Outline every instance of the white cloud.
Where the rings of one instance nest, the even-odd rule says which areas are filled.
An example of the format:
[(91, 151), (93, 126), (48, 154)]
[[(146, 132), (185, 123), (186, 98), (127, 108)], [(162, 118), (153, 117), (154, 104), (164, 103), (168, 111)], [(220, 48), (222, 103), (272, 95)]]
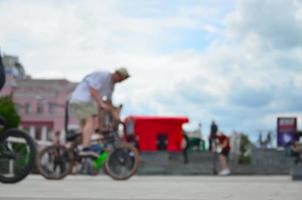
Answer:
[(296, 46), (301, 46), (302, 42), (301, 33), (302, 35), (302, 29), (300, 25), (302, 21), (297, 15), (299, 15), (301, 8), (301, 4), (298, 3), (298, 1), (276, 0), (273, 3), (269, 0), (257, 1), (249, 0), (243, 1), (239, 0), (237, 2), (237, 10), (230, 15), (229, 14), (228, 21), (230, 24), (230, 35), (236, 36), (236, 39), (244, 38), (248, 35), (254, 33), (265, 39), (267, 43), (275, 48), (290, 48)]
[[(12, 1), (0, 1), (0, 40), (1, 48), (7, 53), (18, 55), (29, 73), (36, 77), (64, 77), (78, 82), (85, 74), (98, 69), (107, 69), (111, 70), (120, 65), (127, 66), (132, 75), (131, 79), (116, 88), (116, 102), (125, 102), (126, 106), (123, 115), (134, 114), (163, 114), (188, 115), (191, 120), (191, 127), (197, 126), (197, 122), (203, 122), (205, 130), (213, 119), (217, 119), (222, 129), (229, 131), (236, 129), (252, 133), (260, 127), (271, 128), (275, 126), (275, 116), (281, 113), (291, 113), (298, 116), (301, 122), (301, 111), (296, 104), (302, 98), (298, 92), (291, 92), (291, 88), (301, 91), (302, 86), (301, 67), (302, 63), (301, 14), (302, 7), (299, 1), (250, 1), (235, 1), (235, 7), (232, 3), (217, 1), (191, 1), (179, 3), (168, 1), (124, 1), (120, 0), (106, 1), (91, 0), (87, 1), (35, 1)], [(180, 46), (185, 37), (194, 41), (185, 47)], [(204, 48), (200, 49), (200, 37), (206, 38)], [(168, 50), (162, 51), (171, 45)]]

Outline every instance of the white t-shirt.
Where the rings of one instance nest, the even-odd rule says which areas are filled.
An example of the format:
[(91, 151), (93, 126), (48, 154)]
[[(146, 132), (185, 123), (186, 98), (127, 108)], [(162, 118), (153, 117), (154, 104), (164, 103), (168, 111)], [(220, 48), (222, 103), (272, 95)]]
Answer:
[(90, 93), (90, 87), (94, 88), (95, 89), (100, 92), (101, 98), (107, 97), (106, 98), (111, 100), (112, 98), (112, 94), (114, 90), (114, 84), (112, 80), (112, 76), (110, 72), (102, 71), (97, 71), (86, 76), (77, 86), (73, 92), (70, 99), (70, 102), (77, 103), (82, 102), (86, 103), (94, 101), (93, 100)]

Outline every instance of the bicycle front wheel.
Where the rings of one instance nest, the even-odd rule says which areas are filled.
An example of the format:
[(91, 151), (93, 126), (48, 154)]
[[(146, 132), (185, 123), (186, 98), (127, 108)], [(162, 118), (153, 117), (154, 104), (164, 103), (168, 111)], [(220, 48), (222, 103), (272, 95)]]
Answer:
[(136, 148), (131, 145), (126, 143), (123, 143), (116, 147), (111, 151), (107, 160), (106, 161), (105, 166), (105, 170), (108, 175), (112, 178), (116, 180), (125, 180), (129, 178), (135, 174), (138, 168), (140, 160), (140, 157), (138, 152)]
[(51, 145), (42, 150), (38, 155), (37, 160), (37, 166), (40, 173), (44, 178), (52, 180), (58, 180), (62, 179), (71, 173), (73, 164), (70, 153), (66, 147), (59, 145)]
[(31, 171), (34, 165), (35, 161), (36, 151), (36, 147), (31, 137), (26, 133), (18, 129), (10, 129), (0, 135), (0, 182), (7, 183), (15, 183), (20, 181), (26, 177)]

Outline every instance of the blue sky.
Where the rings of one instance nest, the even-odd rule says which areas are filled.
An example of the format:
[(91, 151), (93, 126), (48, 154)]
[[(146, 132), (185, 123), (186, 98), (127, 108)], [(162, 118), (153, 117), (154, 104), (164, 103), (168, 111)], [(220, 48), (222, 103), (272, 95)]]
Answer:
[(302, 122), (302, 2), (298, 0), (185, 0), (152, 0), (148, 1), (130, 0), (86, 0), (69, 1), (47, 0), (43, 1), (33, 0), (24, 1), (6, 0), (0, 2), (0, 45), (5, 53), (19, 56), (28, 73), (35, 78), (66, 78), (73, 81), (79, 81), (87, 73), (100, 69), (113, 70), (119, 66), (126, 66), (132, 74), (132, 78), (116, 87), (115, 102), (125, 104), (124, 116), (132, 114), (161, 115), (187, 115), (191, 122), (184, 127), (188, 129), (195, 129), (200, 121), (203, 125), (204, 136), (208, 134), (210, 122), (215, 119), (219, 125), (220, 129), (228, 134), (235, 130), (245, 132), (256, 138), (259, 130), (276, 130), (276, 117), (281, 116), (291, 116), (298, 117), (300, 130)]

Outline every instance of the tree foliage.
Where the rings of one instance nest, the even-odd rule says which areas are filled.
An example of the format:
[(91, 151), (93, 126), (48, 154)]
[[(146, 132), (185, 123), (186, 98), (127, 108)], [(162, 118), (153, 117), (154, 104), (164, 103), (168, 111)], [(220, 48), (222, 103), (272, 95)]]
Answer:
[(20, 122), (20, 117), (16, 109), (13, 101), (12, 96), (2, 96), (4, 97), (0, 97), (0, 116), (4, 117), (4, 118), (6, 121), (6, 128), (15, 128), (19, 126)]
[(240, 140), (240, 152), (238, 160), (239, 165), (240, 164), (250, 164), (251, 162), (251, 143), (247, 135), (243, 134), (242, 133)]

